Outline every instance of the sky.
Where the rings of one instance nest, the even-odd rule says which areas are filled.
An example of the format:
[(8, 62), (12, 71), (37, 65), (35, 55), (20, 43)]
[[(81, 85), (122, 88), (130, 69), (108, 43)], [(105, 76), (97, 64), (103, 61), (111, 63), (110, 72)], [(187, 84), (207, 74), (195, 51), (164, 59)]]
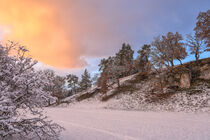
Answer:
[[(107, 57), (115, 54), (121, 47), (122, 43), (129, 43), (135, 51), (141, 48), (143, 44), (151, 43), (156, 36), (165, 34), (168, 32), (179, 32), (185, 37), (186, 34), (192, 33), (195, 26), (197, 14), (201, 11), (205, 11), (209, 10), (210, 0), (0, 0), (0, 38), (1, 42), (5, 42), (8, 40), (12, 40), (18, 42), (22, 45), (26, 46), (30, 51), (30, 55), (35, 59), (39, 61), (38, 68), (50, 68), (56, 70), (56, 72), (62, 75), (72, 73), (80, 75), (86, 67), (91, 72), (95, 72), (98, 68), (97, 66), (101, 58)], [(210, 53), (206, 53), (201, 57), (206, 57), (210, 56)], [(190, 55), (185, 61), (189, 61), (193, 59)]]

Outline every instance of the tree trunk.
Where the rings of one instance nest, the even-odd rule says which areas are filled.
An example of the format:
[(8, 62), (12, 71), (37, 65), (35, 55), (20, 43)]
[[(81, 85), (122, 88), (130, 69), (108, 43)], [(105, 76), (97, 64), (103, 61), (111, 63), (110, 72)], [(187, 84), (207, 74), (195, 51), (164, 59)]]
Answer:
[(196, 57), (196, 61), (197, 63), (199, 59), (197, 55), (194, 57)]
[(199, 55), (196, 53), (195, 55), (196, 61), (197, 63), (199, 59)]
[(120, 82), (119, 78), (117, 78), (117, 83), (119, 89), (120, 86)]
[(182, 66), (182, 62), (181, 59), (178, 59), (178, 60)]
[(195, 55), (196, 61), (197, 65), (198, 64), (199, 56), (199, 48), (197, 47)]
[(173, 61), (170, 61), (172, 67), (174, 67), (174, 65)]

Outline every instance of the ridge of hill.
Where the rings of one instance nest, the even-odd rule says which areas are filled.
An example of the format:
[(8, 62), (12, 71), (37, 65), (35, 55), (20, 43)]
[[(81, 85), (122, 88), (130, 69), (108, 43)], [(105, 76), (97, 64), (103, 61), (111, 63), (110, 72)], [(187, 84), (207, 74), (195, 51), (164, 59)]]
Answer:
[(172, 70), (164, 70), (160, 72), (155, 71), (149, 72), (145, 72), (139, 73), (126, 77), (120, 79), (121, 85), (119, 88), (115, 85), (111, 88), (110, 88), (106, 94), (100, 94), (100, 89), (96, 86), (91, 88), (86, 91), (82, 92), (70, 97), (66, 98), (61, 101), (59, 106), (65, 106), (77, 104), (88, 103), (95, 104), (99, 103), (103, 104), (102, 108), (117, 109), (135, 110), (148, 111), (174, 111), (197, 112), (210, 112), (210, 58), (206, 58), (198, 61), (198, 63), (194, 61), (186, 63), (182, 65), (175, 66)]

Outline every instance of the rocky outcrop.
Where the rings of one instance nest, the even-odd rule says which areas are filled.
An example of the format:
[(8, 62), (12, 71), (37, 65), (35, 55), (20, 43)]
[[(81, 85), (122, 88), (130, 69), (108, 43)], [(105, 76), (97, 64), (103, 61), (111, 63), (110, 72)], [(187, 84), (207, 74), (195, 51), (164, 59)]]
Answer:
[(169, 72), (165, 74), (164, 80), (166, 84), (166, 86), (165, 87), (170, 89), (173, 88), (186, 88), (184, 89), (190, 88), (191, 84), (191, 79), (192, 79), (191, 75), (191, 71), (190, 71), (186, 69), (183, 69), (179, 71)]
[(179, 87), (182, 88), (190, 88), (191, 84), (191, 77), (190, 73), (183, 73), (182, 75), (181, 73), (180, 79), (180, 83)]
[(193, 87), (191, 86), (196, 86), (199, 82), (203, 81), (204, 82), (210, 82), (210, 58), (206, 58), (206, 59), (199, 60), (199, 63), (191, 62), (181, 65), (179, 65), (173, 68), (173, 70), (169, 71), (164, 74), (164, 80), (166, 84), (166, 87), (176, 87), (183, 88), (187, 89)]
[(204, 65), (204, 66), (200, 68), (200, 77), (199, 78), (207, 80), (210, 80), (210, 64), (208, 64)]

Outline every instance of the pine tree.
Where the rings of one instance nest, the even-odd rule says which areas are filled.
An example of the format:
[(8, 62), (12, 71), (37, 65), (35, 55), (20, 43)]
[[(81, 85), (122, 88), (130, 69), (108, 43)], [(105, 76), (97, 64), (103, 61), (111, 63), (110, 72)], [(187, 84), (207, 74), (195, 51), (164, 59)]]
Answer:
[(68, 74), (70, 75), (67, 75), (66, 80), (67, 78), (68, 86), (71, 90), (73, 94), (76, 94), (78, 89), (79, 84), (78, 86), (79, 82), (78, 79), (79, 79), (76, 75), (72, 74)]
[(132, 69), (133, 65), (133, 56), (134, 52), (129, 44), (127, 44), (123, 43), (122, 48), (120, 49), (118, 53), (116, 53), (115, 64), (120, 67), (124, 67), (122, 68), (126, 69), (125, 74), (124, 72), (122, 76), (126, 76), (130, 74), (131, 74)]
[(99, 74), (97, 73), (95, 73), (91, 80), (93, 85), (97, 85), (98, 80), (99, 78)]
[(149, 59), (151, 51), (150, 47), (152, 46), (145, 44), (144, 44), (140, 50), (138, 52), (139, 56), (137, 57), (138, 69), (142, 72), (146, 71), (150, 69), (150, 66)]
[(106, 59), (102, 59), (100, 64), (99, 65), (99, 71), (101, 71), (101, 76), (100, 74), (99, 82), (98, 86), (101, 87), (102, 93), (106, 93), (104, 92), (108, 89), (109, 85), (114, 85), (112, 84), (117, 83), (118, 87), (120, 87), (120, 81), (119, 79), (130, 74), (133, 68), (133, 55), (134, 51), (132, 50), (130, 45), (124, 43), (118, 53), (117, 52), (115, 56), (110, 57)]
[(88, 71), (87, 70), (86, 68), (85, 70), (81, 78), (82, 78), (79, 85), (80, 85), (80, 88), (82, 91), (87, 89), (92, 86), (92, 83), (90, 75)]

